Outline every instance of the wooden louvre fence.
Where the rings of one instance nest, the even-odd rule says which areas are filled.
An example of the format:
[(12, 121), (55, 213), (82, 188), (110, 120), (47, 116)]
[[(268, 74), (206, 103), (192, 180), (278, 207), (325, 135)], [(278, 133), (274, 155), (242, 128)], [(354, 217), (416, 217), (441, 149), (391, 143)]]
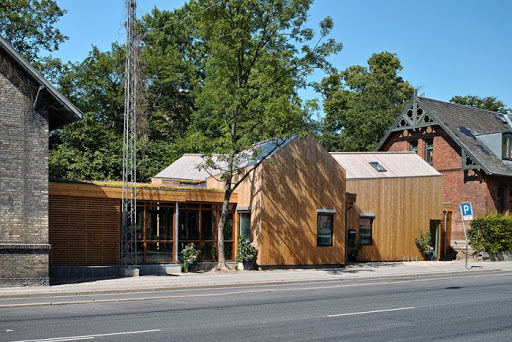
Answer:
[(50, 196), (49, 205), (49, 217), (50, 231), (49, 238), (51, 246), (49, 260), (51, 266), (61, 266), (72, 265), (79, 266), (86, 265), (90, 266), (101, 265), (120, 265), (120, 210), (121, 203), (119, 199), (54, 196)]

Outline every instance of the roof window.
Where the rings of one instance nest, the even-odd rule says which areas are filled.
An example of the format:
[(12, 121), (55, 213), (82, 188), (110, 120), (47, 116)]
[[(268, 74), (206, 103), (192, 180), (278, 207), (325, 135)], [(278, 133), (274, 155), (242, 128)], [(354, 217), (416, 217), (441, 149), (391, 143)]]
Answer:
[(381, 165), (377, 162), (369, 162), (369, 163), (376, 171), (381, 172), (387, 172), (387, 170)]

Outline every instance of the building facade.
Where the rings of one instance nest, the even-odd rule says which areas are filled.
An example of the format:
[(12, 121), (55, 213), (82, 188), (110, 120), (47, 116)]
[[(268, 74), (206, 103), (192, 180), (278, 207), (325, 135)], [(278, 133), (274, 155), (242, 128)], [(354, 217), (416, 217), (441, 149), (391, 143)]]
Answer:
[(0, 220), (0, 285), (43, 285), (48, 283), (48, 254), (50, 247), (48, 237), (48, 137), (49, 131), (81, 118), (81, 112), (59, 93), (25, 60), (4, 40), (0, 37), (0, 130)]
[(512, 139), (512, 132), (508, 116), (476, 108), (419, 97), (415, 97), (410, 102), (376, 148), (381, 151), (414, 151), (443, 175), (443, 201), (451, 204), (453, 209), (451, 245), (455, 252), (462, 252), (465, 246), (462, 222), (459, 208), (460, 203), (471, 202), (476, 215), (492, 212), (510, 212), (512, 203), (512, 165), (511, 161)]

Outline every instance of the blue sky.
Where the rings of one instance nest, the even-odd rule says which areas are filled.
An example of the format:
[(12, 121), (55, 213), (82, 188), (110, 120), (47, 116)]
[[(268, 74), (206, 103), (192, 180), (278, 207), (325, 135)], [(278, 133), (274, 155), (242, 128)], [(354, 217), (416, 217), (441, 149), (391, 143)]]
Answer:
[[(344, 44), (344, 49), (330, 60), (340, 70), (355, 64), (365, 65), (368, 58), (374, 53), (385, 51), (396, 53), (404, 68), (400, 75), (428, 97), (445, 101), (456, 95), (494, 96), (503, 101), (508, 107), (512, 107), (512, 94), (510, 83), (512, 76), (512, 25), (509, 20), (512, 9), (512, 0), (488, 0), (484, 1), (468, 0), (357, 0), (316, 0), (310, 11), (310, 26), (316, 28), (319, 21), (327, 16), (332, 16), (335, 26), (331, 36)], [(93, 44), (103, 51), (109, 49), (112, 42), (126, 40), (123, 24), (125, 18), (124, 0), (56, 0), (60, 7), (69, 11), (57, 25), (63, 33), (70, 37), (53, 56), (64, 60), (81, 61), (86, 57)], [(155, 6), (162, 10), (180, 7), (185, 0), (138, 0), (138, 14), (142, 15), (150, 11)], [(301, 92), (305, 98), (313, 98), (317, 96), (313, 91)], [(322, 74), (315, 74), (311, 80), (321, 80)]]

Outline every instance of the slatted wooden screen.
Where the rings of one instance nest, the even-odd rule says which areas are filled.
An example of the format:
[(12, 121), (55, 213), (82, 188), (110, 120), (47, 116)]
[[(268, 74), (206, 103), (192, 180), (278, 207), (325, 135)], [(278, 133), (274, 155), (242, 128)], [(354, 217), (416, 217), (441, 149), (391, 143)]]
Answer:
[(118, 265), (120, 261), (120, 207), (121, 203), (119, 199), (84, 198), (78, 197), (50, 196), (49, 207), (49, 239), (52, 246), (49, 262), (51, 266), (78, 265), (84, 266), (107, 265)]

